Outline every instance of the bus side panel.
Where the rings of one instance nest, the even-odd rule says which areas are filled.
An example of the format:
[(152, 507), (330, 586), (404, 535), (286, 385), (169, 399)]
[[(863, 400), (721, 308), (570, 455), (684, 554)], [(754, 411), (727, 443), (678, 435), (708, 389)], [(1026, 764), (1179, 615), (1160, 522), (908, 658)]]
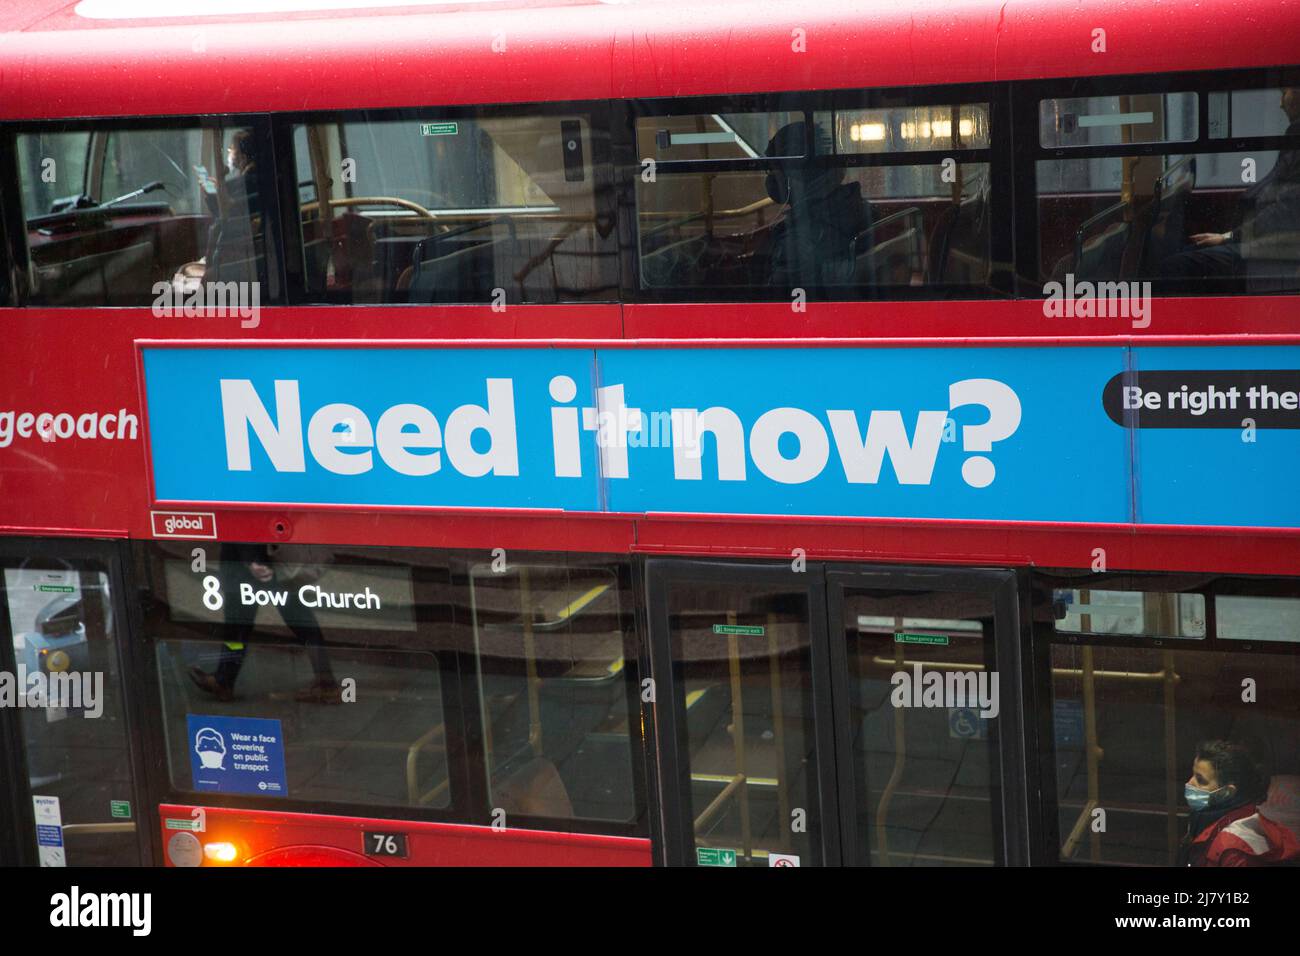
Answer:
[[(166, 866), (175, 866), (197, 847), (205, 865), (284, 866), (652, 866), (651, 845), (649, 839), (437, 823), (207, 807), (202, 808), (202, 832), (192, 831), (197, 808), (192, 806), (162, 805), (159, 809)], [(389, 855), (394, 847), (373, 835), (405, 836), (406, 856)]]

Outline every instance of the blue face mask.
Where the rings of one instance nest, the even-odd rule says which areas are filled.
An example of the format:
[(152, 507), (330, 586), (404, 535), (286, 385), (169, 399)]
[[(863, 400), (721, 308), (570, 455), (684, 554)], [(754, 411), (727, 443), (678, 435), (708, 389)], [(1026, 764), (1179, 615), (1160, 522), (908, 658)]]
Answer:
[(1189, 783), (1186, 783), (1184, 792), (1185, 800), (1192, 810), (1203, 810), (1215, 804), (1222, 802), (1220, 795), (1226, 791), (1227, 787), (1221, 787), (1213, 791), (1200, 790)]

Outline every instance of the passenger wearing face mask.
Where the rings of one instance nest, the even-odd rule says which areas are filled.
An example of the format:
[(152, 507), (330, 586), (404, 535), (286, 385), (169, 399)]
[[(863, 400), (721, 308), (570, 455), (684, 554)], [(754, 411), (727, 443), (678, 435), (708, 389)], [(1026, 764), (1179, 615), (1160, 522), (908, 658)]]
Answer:
[(1270, 865), (1300, 859), (1300, 842), (1290, 830), (1258, 813), (1258, 802), (1264, 799), (1267, 780), (1249, 750), (1241, 744), (1223, 740), (1209, 740), (1198, 745), (1192, 767), (1192, 774), (1185, 784), (1185, 798), (1191, 810), (1188, 828), (1179, 851), (1179, 864), (1189, 866), (1249, 866)]

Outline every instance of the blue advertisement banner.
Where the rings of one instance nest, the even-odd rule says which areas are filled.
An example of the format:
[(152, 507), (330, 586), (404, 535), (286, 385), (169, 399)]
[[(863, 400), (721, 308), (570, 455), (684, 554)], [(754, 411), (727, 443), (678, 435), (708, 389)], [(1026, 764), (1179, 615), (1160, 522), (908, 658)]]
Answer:
[(1300, 501), (1292, 489), (1300, 454), (1300, 347), (1058, 347), (940, 348), (145, 348), (144, 359), (155, 492), (158, 501), (372, 505), (614, 512), (890, 517), (1300, 527)]
[(270, 796), (287, 796), (283, 735), (280, 720), (189, 714), (187, 718), (188, 744), (191, 763), (193, 790), (203, 792), (237, 793)]

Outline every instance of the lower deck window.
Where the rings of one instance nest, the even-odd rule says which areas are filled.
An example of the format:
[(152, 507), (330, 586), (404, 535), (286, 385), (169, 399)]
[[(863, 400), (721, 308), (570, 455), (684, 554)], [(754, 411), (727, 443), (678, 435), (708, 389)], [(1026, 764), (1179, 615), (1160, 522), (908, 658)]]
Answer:
[[(1300, 856), (1300, 676), (1300, 656), (1293, 652), (1300, 635), (1293, 597), (1229, 593), (1218, 583), (1182, 593), (1129, 590), (1054, 589), (1055, 636), (1050, 649), (1051, 733), (1054, 744), (1055, 812), (1060, 859), (1107, 863), (1159, 865), (1215, 865), (1284, 863)], [(1243, 844), (1218, 833), (1240, 817), (1251, 838)], [(1062, 602), (1061, 595), (1083, 596), (1081, 603)]]

